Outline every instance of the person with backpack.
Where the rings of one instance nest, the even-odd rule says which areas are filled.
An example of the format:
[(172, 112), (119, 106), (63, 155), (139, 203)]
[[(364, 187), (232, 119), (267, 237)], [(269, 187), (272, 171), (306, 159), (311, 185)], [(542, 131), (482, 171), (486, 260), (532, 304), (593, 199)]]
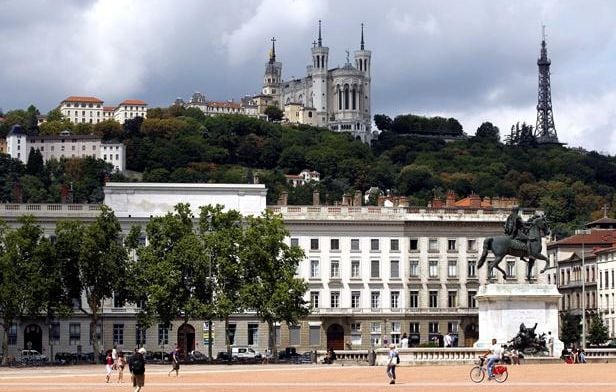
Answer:
[(138, 350), (135, 353), (132, 357), (129, 362), (129, 369), (131, 373), (134, 388), (134, 392), (140, 392), (142, 387), (144, 386), (145, 374), (145, 360), (144, 356), (146, 353), (146, 349), (142, 347)]
[(174, 351), (173, 351), (171, 355), (172, 364), (172, 368), (168, 373), (168, 377), (174, 370), (176, 373), (176, 377), (180, 376), (179, 375), (179, 370), (180, 366), (179, 359), (179, 347), (176, 347)]
[(400, 363), (399, 354), (396, 350), (396, 346), (394, 344), (390, 344), (389, 347), (390, 349), (388, 357), (387, 370), (387, 374), (390, 380), (389, 384), (395, 384), (396, 375), (395, 371), (396, 365)]

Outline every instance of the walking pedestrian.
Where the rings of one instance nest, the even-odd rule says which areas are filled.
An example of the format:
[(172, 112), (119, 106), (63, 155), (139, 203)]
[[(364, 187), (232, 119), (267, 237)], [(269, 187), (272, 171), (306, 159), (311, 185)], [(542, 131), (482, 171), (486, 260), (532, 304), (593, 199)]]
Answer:
[(109, 383), (111, 374), (113, 370), (114, 363), (112, 357), (111, 350), (108, 350), (106, 356), (105, 360), (106, 378), (106, 383)]
[(129, 362), (129, 369), (131, 373), (134, 390), (134, 392), (140, 392), (142, 387), (144, 386), (145, 376), (145, 360), (144, 356), (146, 353), (146, 349), (142, 347), (133, 355)]
[(123, 353), (121, 351), (117, 353), (118, 357), (116, 363), (116, 368), (118, 372), (118, 383), (123, 383), (123, 372), (126, 364), (126, 360)]
[(396, 348), (394, 344), (390, 344), (389, 347), (390, 351), (389, 351), (387, 367), (387, 374), (390, 380), (389, 384), (395, 384), (396, 376), (396, 371), (395, 373), (396, 366), (399, 362), (399, 355), (395, 348)]
[(180, 376), (179, 375), (179, 370), (180, 366), (179, 361), (179, 347), (176, 347), (172, 354), (172, 368), (168, 373), (168, 377), (174, 370), (176, 373), (176, 377)]

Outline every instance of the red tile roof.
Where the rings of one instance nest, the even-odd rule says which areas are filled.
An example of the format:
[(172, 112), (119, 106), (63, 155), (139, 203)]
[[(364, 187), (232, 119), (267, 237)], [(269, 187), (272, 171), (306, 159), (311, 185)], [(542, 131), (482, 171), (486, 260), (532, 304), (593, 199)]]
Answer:
[(598, 245), (601, 246), (612, 245), (616, 246), (616, 230), (595, 229), (597, 230), (591, 230), (590, 234), (577, 234), (549, 244), (547, 245), (551, 247), (557, 245), (577, 245), (581, 246), (583, 244), (586, 246)]
[(101, 99), (95, 97), (79, 96), (69, 96), (69, 97), (63, 100), (62, 102), (78, 102), (83, 103), (81, 102), (90, 103), (101, 103), (101, 104), (105, 101), (99, 100)]
[(136, 99), (127, 99), (120, 103), (120, 105), (147, 105), (145, 101)]
[(111, 106), (103, 106), (103, 111), (106, 112), (111, 112), (115, 111), (115, 107)]
[(608, 248), (605, 248), (598, 250), (594, 253), (599, 254), (614, 252), (616, 251), (616, 245)]

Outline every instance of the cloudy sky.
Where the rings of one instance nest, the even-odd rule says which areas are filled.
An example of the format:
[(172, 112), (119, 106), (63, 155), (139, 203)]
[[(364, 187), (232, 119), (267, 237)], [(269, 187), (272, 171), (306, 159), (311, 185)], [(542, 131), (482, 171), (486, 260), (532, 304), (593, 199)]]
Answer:
[(616, 1), (521, 1), (499, 0), (468, 1), (266, 0), (207, 1), (203, 0), (0, 0), (0, 107), (5, 111), (33, 104), (46, 113), (69, 95), (94, 95), (113, 105), (126, 98), (142, 98), (152, 106), (167, 106), (177, 97), (187, 98), (195, 91), (204, 92), (209, 99), (225, 100), (259, 92), (271, 37), (277, 37), (277, 58), (282, 61), (284, 79), (304, 76), (307, 63), (311, 63), (310, 46), (316, 35), (318, 19), (323, 19), (323, 43), (330, 48), (329, 67), (345, 63), (345, 50), (359, 49), (360, 23), (365, 23), (366, 48), (372, 50), (372, 73), (373, 113), (439, 115), (459, 118), (466, 132), (472, 135), (483, 120), (495, 123), (504, 135), (517, 120), (536, 124), (537, 68), (542, 25), (546, 25), (548, 54), (552, 61), (552, 96), (556, 128), (561, 142), (616, 155)]

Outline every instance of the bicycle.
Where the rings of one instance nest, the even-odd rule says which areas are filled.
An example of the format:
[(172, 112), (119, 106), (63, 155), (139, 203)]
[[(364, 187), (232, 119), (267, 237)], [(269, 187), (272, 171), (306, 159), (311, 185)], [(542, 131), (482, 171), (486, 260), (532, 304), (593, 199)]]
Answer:
[[(487, 370), (484, 365), (485, 357), (480, 357), (480, 359), (476, 362), (475, 366), (471, 369), (470, 373), (470, 377), (473, 382), (478, 383), (482, 382), (484, 380)], [(505, 382), (508, 377), (508, 373), (507, 366), (503, 365), (495, 364), (493, 371), (493, 377), (496, 382), (501, 383)]]

